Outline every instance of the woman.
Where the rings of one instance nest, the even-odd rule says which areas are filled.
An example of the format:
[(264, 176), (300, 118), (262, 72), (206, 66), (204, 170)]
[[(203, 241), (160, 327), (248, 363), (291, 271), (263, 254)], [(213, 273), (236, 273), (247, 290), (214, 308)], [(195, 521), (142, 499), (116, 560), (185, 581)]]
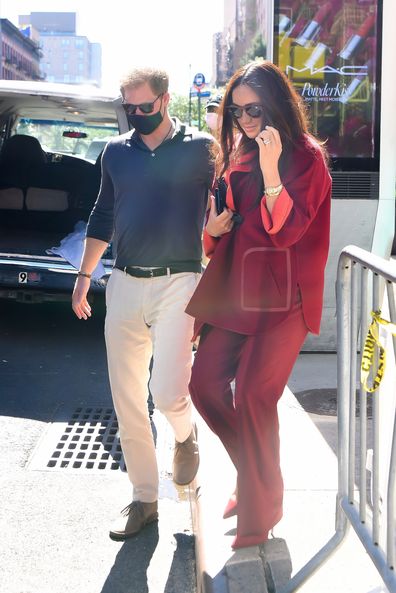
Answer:
[[(221, 150), (217, 157), (217, 172), (227, 183), (226, 208), (218, 215), (213, 200), (204, 235), (205, 252), (211, 260), (186, 310), (196, 319), (196, 334), (202, 334), (192, 373), (190, 392), (195, 405), (210, 427), (221, 439), (237, 470), (237, 489), (226, 508), (225, 517), (237, 513), (237, 533), (232, 548), (256, 545), (266, 541), (269, 532), (282, 516), (283, 483), (280, 468), (277, 405), (308, 331), (319, 334), (323, 294), (324, 272), (329, 242), (331, 180), (323, 149), (308, 131), (307, 121), (300, 98), (284, 74), (271, 62), (254, 62), (238, 70), (228, 84), (222, 106), (223, 122), (220, 137)], [(235, 378), (235, 394), (230, 384)]]

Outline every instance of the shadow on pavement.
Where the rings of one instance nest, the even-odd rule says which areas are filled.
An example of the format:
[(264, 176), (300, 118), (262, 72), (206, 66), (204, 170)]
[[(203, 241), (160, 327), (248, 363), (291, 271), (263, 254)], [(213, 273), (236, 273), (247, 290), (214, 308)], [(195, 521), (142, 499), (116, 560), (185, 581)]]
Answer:
[[(293, 392), (295, 397), (318, 429), (333, 451), (337, 455), (337, 388), (313, 388), (305, 390)], [(372, 433), (372, 409), (373, 401), (372, 394), (367, 394), (367, 430), (368, 446), (372, 447), (372, 441), (371, 437)], [(356, 418), (356, 433), (358, 438), (360, 433), (359, 427), (360, 407), (360, 400), (359, 391), (357, 391), (355, 412)]]
[[(113, 566), (103, 586), (101, 593), (149, 593), (149, 580), (147, 572), (159, 541), (158, 523), (153, 523), (148, 526), (137, 536), (125, 541), (117, 555)], [(173, 534), (177, 544), (163, 593), (184, 593), (194, 590), (195, 576), (194, 571), (187, 568), (193, 566), (194, 550), (194, 536), (183, 533)]]
[[(94, 305), (92, 318), (86, 321), (77, 319), (73, 312), (69, 303), (25, 304), (0, 301), (0, 416), (9, 416), (27, 418), (46, 422), (52, 420), (58, 408), (61, 414), (66, 404), (69, 409), (80, 406), (112, 406), (112, 401), (108, 376), (104, 332), (105, 307), (103, 302), (99, 301)], [(154, 407), (152, 400), (148, 402), (150, 415), (152, 415)], [(58, 421), (68, 421), (68, 410), (64, 418), (57, 418)]]
[(164, 593), (174, 593), (178, 592), (183, 593), (195, 590), (195, 572), (188, 569), (194, 566), (195, 551), (194, 550), (194, 536), (183, 533), (176, 533), (174, 535), (177, 545), (173, 558), (169, 574), (164, 591)]
[(158, 523), (152, 523), (145, 528), (144, 531), (134, 538), (125, 541), (117, 555), (113, 566), (103, 586), (101, 593), (149, 593), (148, 586), (147, 571), (159, 540)]
[(71, 406), (84, 402), (88, 405), (97, 403), (110, 404), (111, 400), (108, 378), (103, 330), (104, 322), (104, 311), (99, 302), (94, 310), (93, 318), (87, 321), (77, 320), (68, 303), (27, 305), (0, 301), (0, 399), (0, 415), (27, 418), (44, 421), (49, 421), (60, 404), (67, 403)]
[[(95, 455), (91, 447), (100, 447), (103, 454), (111, 457), (119, 444), (116, 423), (116, 419), (106, 420), (113, 407), (108, 375), (104, 335), (105, 306), (103, 300), (93, 304), (93, 317), (86, 321), (77, 319), (68, 303), (28, 304), (0, 301), (0, 417), (22, 418), (48, 423), (66, 425), (65, 432), (59, 439), (63, 442), (65, 455), (72, 456), (72, 446), (76, 456), (83, 455), (80, 447), (89, 448), (89, 454)], [(59, 465), (66, 462), (58, 450), (53, 452), (59, 457)], [(80, 435), (89, 425), (91, 434)], [(150, 419), (154, 408), (151, 400), (149, 406)], [(156, 428), (152, 421), (153, 436), (156, 442)], [(58, 443), (57, 449), (61, 449), (62, 443)], [(76, 464), (81, 463), (76, 457)]]

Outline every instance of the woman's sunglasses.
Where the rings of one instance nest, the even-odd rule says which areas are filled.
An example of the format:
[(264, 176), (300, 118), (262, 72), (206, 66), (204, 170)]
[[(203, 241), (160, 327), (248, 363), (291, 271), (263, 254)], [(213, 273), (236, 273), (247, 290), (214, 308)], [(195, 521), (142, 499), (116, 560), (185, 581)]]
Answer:
[(135, 114), (138, 107), (140, 111), (145, 114), (149, 114), (153, 112), (155, 103), (158, 99), (158, 98), (162, 96), (163, 93), (162, 93), (158, 95), (154, 101), (140, 104), (122, 103), (124, 110), (127, 115), (133, 115)]
[(244, 106), (229, 105), (226, 109), (231, 113), (232, 117), (236, 119), (240, 119), (243, 115), (243, 111), (245, 111), (247, 115), (253, 118), (258, 118), (262, 117), (263, 113), (263, 105), (255, 103), (251, 103)]

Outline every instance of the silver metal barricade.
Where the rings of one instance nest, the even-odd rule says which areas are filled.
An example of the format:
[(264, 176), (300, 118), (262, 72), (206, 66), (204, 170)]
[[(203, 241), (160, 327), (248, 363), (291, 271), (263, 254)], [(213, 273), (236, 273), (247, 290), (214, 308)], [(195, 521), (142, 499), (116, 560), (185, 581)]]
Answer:
[[(336, 288), (337, 298), (337, 339), (338, 345), (337, 362), (338, 404), (338, 489), (336, 501), (335, 533), (323, 547), (297, 572), (280, 593), (292, 593), (311, 577), (329, 558), (344, 540), (350, 526), (354, 529), (383, 580), (390, 593), (396, 593), (395, 537), (396, 457), (396, 424), (395, 405), (392, 410), (392, 416), (386, 420), (392, 423), (388, 458), (380, 457), (380, 431), (384, 428), (380, 423), (380, 400), (378, 390), (372, 394), (372, 468), (370, 489), (367, 476), (368, 437), (367, 432), (368, 419), (367, 414), (368, 394), (357, 378), (357, 368), (360, 369), (371, 312), (379, 311), (385, 288), (389, 309), (390, 322), (396, 323), (395, 291), (396, 275), (396, 262), (386, 260), (355, 246), (346, 246), (339, 257)], [(385, 477), (385, 493), (380, 490), (380, 473)], [(393, 335), (393, 352), (396, 357), (396, 339)], [(379, 361), (374, 351), (374, 368)], [(359, 422), (356, 421), (357, 402), (359, 411)], [(357, 384), (358, 388), (358, 403), (356, 397)], [(396, 384), (391, 389), (396, 391)]]

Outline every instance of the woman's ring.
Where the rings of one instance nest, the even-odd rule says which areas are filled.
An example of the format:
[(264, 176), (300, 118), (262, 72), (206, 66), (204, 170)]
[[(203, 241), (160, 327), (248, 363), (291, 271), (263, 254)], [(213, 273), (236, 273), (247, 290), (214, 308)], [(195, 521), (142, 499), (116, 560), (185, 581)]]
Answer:
[(271, 140), (267, 138), (265, 139), (263, 139), (263, 143), (267, 145), (267, 144), (271, 143)]

